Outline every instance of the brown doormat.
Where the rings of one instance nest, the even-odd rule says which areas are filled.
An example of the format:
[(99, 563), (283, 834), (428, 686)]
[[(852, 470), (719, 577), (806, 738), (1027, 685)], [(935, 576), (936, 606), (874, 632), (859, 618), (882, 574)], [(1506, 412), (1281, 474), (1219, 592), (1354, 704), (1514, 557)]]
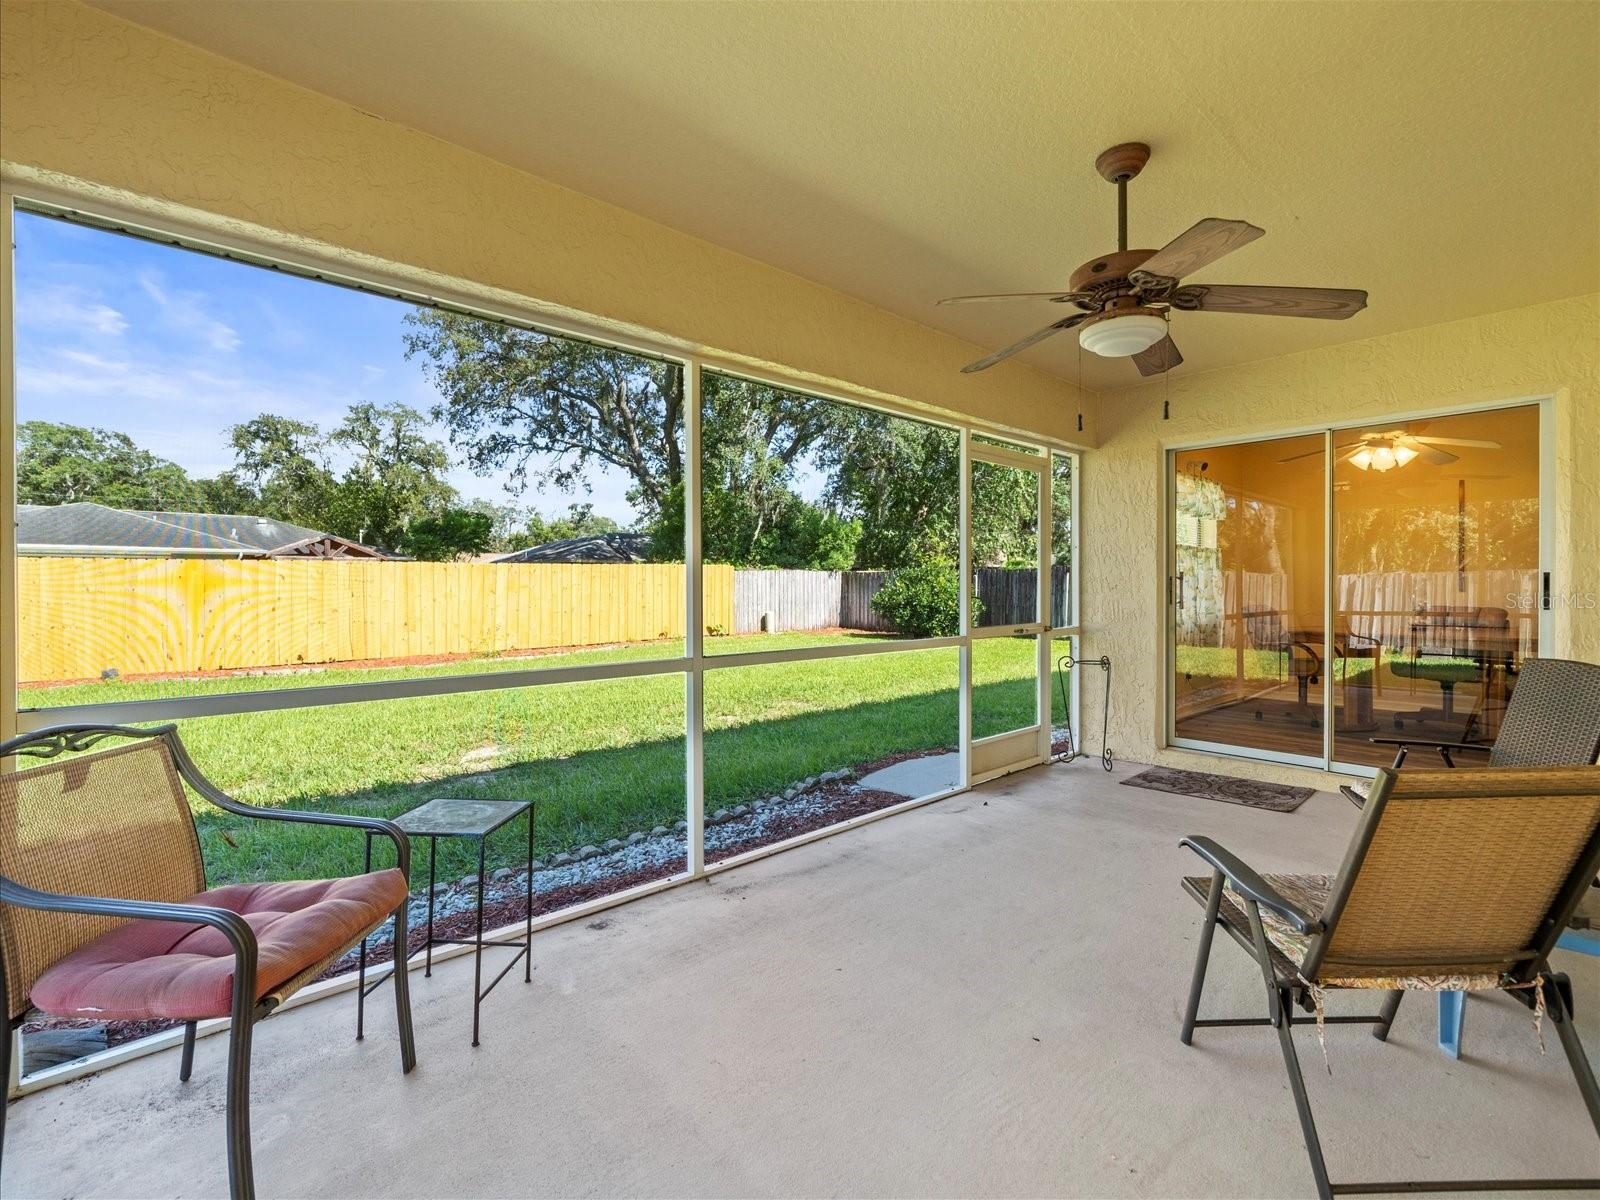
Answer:
[(1173, 794), (1180, 794), (1280, 812), (1292, 812), (1316, 792), (1312, 787), (1280, 785), (1266, 782), (1172, 768), (1154, 767), (1122, 780), (1122, 784)]

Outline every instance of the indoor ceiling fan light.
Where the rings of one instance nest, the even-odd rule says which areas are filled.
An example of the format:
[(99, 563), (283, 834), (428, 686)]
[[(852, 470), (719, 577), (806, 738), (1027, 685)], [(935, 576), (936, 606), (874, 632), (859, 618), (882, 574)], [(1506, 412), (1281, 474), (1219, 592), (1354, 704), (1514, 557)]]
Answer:
[(1350, 464), (1364, 471), (1370, 469), (1373, 463), (1373, 455), (1370, 448), (1363, 446), (1350, 456), (1349, 460)]
[(1167, 323), (1162, 317), (1146, 313), (1134, 313), (1110, 317), (1087, 324), (1080, 330), (1080, 345), (1086, 350), (1104, 357), (1130, 357), (1150, 348), (1167, 336)]
[(1396, 450), (1386, 445), (1381, 445), (1374, 448), (1371, 455), (1371, 468), (1379, 472), (1385, 472), (1397, 466)]
[(1419, 452), (1415, 449), (1404, 445), (1400, 445), (1395, 448), (1394, 453), (1397, 465), (1404, 466), (1417, 457)]

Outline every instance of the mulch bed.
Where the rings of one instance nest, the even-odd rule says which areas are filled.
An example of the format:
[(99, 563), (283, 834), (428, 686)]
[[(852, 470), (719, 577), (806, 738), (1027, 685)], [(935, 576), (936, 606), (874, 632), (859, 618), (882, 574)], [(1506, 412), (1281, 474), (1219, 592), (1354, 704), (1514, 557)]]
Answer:
[[(845, 780), (815, 787), (806, 797), (823, 802), (808, 806), (807, 811), (780, 814), (768, 821), (762, 832), (717, 848), (720, 861), (902, 803), (908, 798), (895, 792), (857, 789)], [(669, 862), (655, 866), (534, 893), (535, 916), (555, 912), (677, 874), (684, 864)], [(22, 1031), (106, 1026), (108, 1046), (116, 1046), (181, 1026), (182, 1022), (161, 1020), (100, 1022), (92, 1020), (52, 1019), (26, 1023)], [(498, 929), (525, 920), (528, 905), (521, 894), (488, 900), (484, 910), (484, 929)], [(435, 919), (435, 938), (471, 938), (476, 930), (476, 908)], [(894, 753), (857, 769), (860, 776), (906, 761), (947, 751), (923, 750)], [(368, 947), (368, 967), (387, 965), (393, 958), (392, 941)], [(318, 977), (319, 982), (353, 971), (358, 959), (354, 950)], [(408, 930), (408, 945), (413, 955), (422, 949), (426, 936), (425, 923)]]

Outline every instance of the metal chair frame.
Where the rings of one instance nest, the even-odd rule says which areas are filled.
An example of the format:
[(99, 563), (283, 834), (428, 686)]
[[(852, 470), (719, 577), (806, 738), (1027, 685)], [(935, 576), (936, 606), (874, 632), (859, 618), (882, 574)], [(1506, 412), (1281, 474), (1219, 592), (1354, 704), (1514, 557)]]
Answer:
[[(1476, 1179), (1336, 1183), (1330, 1180), (1292, 1034), (1293, 1026), (1315, 1023), (1314, 1016), (1294, 1016), (1295, 1006), (1311, 1014), (1316, 1008), (1305, 978), (1314, 978), (1388, 801), (1397, 772), (1382, 769), (1351, 848), (1353, 868), (1340, 874), (1320, 919), (1300, 910), (1253, 869), (1207, 837), (1185, 837), (1180, 844), (1193, 850), (1214, 868), (1180, 1038), (1188, 1046), (1197, 1027), (1267, 1026), (1276, 1030), (1318, 1196), (1325, 1200), (1337, 1195), (1463, 1191), (1600, 1189), (1600, 1178)], [(1600, 831), (1596, 829), (1539, 927), (1536, 941), (1512, 972), (1512, 983), (1525, 985), (1507, 993), (1532, 1010), (1537, 1003), (1532, 986), (1537, 980), (1595, 1131), (1600, 1137), (1600, 1089), (1574, 1026), (1572, 989), (1568, 976), (1548, 972), (1548, 957), (1600, 865)], [(1199, 1019), (1198, 1014), (1215, 929), (1220, 926), (1258, 963), (1267, 995), (1266, 1017)], [(1279, 975), (1260, 915), (1264, 908), (1313, 940), (1303, 964), (1295, 976)], [(1374, 1024), (1374, 1037), (1386, 1042), (1404, 991), (1388, 991), (1378, 1016), (1325, 1016), (1324, 1024)], [(1241, 899), (1251, 929), (1248, 939), (1219, 914), (1225, 885)]]
[[(257, 1002), (257, 941), (248, 921), (232, 911), (212, 906), (42, 892), (0, 875), (0, 902), (28, 909), (202, 925), (219, 931), (232, 946), (235, 964), (229, 1039), (225, 1125), (230, 1197), (234, 1200), (252, 1200), (255, 1194), (249, 1119), (249, 1081), (253, 1026), (276, 1011), (286, 997), (278, 994)], [(173, 724), (147, 729), (110, 725), (65, 725), (46, 728), (0, 743), (0, 759), (15, 756), (47, 758), (88, 749), (111, 737), (164, 740), (182, 780), (214, 807), (241, 817), (343, 827), (388, 837), (395, 845), (399, 869), (409, 879), (409, 841), (397, 826), (383, 819), (255, 807), (232, 798), (208, 780), (190, 758)], [(412, 1072), (416, 1062), (407, 970), (398, 968), (393, 973), (403, 1074)], [(179, 1078), (186, 1083), (192, 1071), (197, 1022), (189, 1021), (185, 1026)], [(8, 1021), (0, 1050), (0, 1073), (8, 1080), (18, 1019)], [(407, 901), (402, 901), (391, 913), (397, 950), (407, 945)], [(10, 1012), (4, 967), (0, 961), (0, 1012)], [(0, 1160), (4, 1153), (5, 1112), (0, 1106)], [(402, 968), (406, 955), (398, 950)]]
[[(1453, 755), (1465, 753), (1493, 756), (1499, 747), (1499, 737), (1493, 742), (1429, 739), (1425, 737), (1369, 737), (1370, 744), (1396, 747), (1396, 754), (1390, 769), (1399, 771), (1405, 763), (1411, 748), (1434, 750), (1446, 768), (1457, 767)], [(1568, 671), (1579, 669), (1600, 678), (1600, 666), (1566, 659), (1529, 659), (1522, 667), (1525, 683), (1519, 683), (1517, 691), (1513, 691), (1510, 704), (1516, 706), (1518, 695), (1528, 679), (1547, 667)], [(1600, 723), (1593, 730), (1587, 746), (1586, 757), (1575, 763), (1564, 760), (1540, 761), (1539, 765), (1588, 765), (1600, 758)], [(1341, 794), (1359, 807), (1367, 803), (1366, 797), (1348, 785), (1340, 785)]]

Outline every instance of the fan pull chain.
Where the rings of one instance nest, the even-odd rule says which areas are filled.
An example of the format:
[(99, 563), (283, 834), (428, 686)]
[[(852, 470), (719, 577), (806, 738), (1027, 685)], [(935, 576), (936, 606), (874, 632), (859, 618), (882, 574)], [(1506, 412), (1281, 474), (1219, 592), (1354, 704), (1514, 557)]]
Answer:
[[(1078, 396), (1081, 404), (1082, 392), (1082, 344), (1079, 340), (1077, 347), (1077, 379), (1076, 384)], [(1083, 416), (1081, 408), (1077, 415), (1077, 431), (1081, 433), (1084, 427), (1083, 422)]]

